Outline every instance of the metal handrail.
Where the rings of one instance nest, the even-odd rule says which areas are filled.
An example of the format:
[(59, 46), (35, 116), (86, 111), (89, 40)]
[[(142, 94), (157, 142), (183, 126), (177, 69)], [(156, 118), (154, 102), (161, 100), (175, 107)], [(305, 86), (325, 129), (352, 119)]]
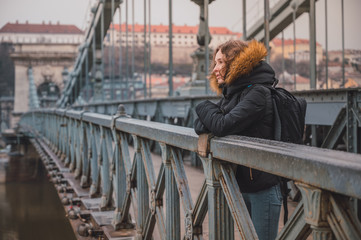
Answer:
[[(361, 155), (275, 141), (233, 136), (210, 139), (208, 157), (201, 157), (206, 178), (205, 186), (207, 191), (200, 191), (196, 204), (192, 203), (182, 157), (181, 151), (204, 152), (204, 143), (200, 144), (199, 139), (193, 129), (184, 127), (135, 119), (127, 117), (124, 111), (112, 116), (71, 110), (45, 110), (26, 113), (22, 118), (21, 127), (35, 130), (48, 141), (54, 151), (60, 154), (77, 176), (81, 175), (83, 184), (92, 182), (91, 196), (101, 183), (102, 197), (101, 207), (107, 207), (111, 202), (111, 179), (117, 179), (115, 189), (116, 194), (113, 226), (118, 230), (128, 218), (130, 201), (139, 208), (146, 209), (141, 213), (135, 209), (138, 233), (140, 228), (142, 236), (151, 236), (156, 222), (163, 240), (180, 235), (179, 203), (182, 203), (186, 225), (184, 235), (186, 239), (201, 239), (202, 232), (201, 226), (208, 209), (210, 239), (233, 239), (233, 224), (235, 223), (241, 237), (248, 239), (258, 239), (238, 188), (232, 168), (232, 164), (240, 164), (294, 180), (302, 193), (302, 201), (289, 221), (279, 235), (279, 239), (292, 239), (306, 232), (316, 234), (326, 229), (329, 234), (341, 235), (346, 239), (357, 239), (361, 236), (359, 220), (350, 212), (349, 197), (361, 199)], [(163, 164), (156, 178), (150, 155), (149, 141), (158, 142), (161, 147)], [(129, 156), (128, 136), (132, 136), (135, 150), (134, 157)], [(163, 195), (175, 200), (166, 203), (166, 217), (163, 216), (162, 203)], [(103, 180), (97, 182), (98, 173)], [(81, 151), (85, 148), (93, 153)], [(90, 168), (97, 171), (90, 171), (84, 167)], [(137, 185), (131, 184), (136, 179)]]

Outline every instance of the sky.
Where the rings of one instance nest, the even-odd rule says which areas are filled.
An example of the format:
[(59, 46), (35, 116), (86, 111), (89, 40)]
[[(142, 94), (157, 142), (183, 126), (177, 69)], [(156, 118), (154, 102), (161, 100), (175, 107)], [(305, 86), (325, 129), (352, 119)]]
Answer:
[[(73, 24), (83, 30), (85, 29), (89, 20), (91, 6), (97, 0), (0, 0), (0, 28), (9, 22), (14, 23), (17, 21), (24, 24), (26, 20), (30, 23), (48, 23)], [(209, 7), (209, 26), (223, 26), (235, 32), (242, 32), (243, 27), (242, 20), (242, 0), (214, 0)], [(344, 0), (345, 49), (361, 49), (361, 32), (358, 24), (361, 24), (361, 0)], [(328, 0), (328, 42), (329, 50), (337, 50), (342, 49), (341, 19), (341, 0)], [(172, 15), (173, 23), (177, 25), (197, 25), (199, 22), (199, 16), (200, 10), (199, 6), (190, 0), (172, 0)], [(169, 0), (151, 0), (151, 24), (169, 24)], [(317, 31), (316, 41), (325, 47), (325, 0), (318, 0), (316, 4), (316, 33)], [(122, 9), (122, 21), (125, 22), (125, 2), (128, 1), (129, 24), (132, 20), (132, 15), (131, 6), (133, 1), (135, 5), (135, 11), (134, 18), (136, 23), (144, 24), (143, 9), (144, 0), (128, 0), (123, 0)], [(263, 6), (264, 0), (247, 0), (247, 20), (249, 23), (263, 15)], [(309, 38), (309, 14), (304, 14), (296, 20), (296, 38)], [(293, 27), (292, 24), (284, 30), (284, 38), (293, 38)], [(271, 7), (278, 0), (270, 0)], [(117, 14), (115, 17), (117, 23), (119, 18)]]

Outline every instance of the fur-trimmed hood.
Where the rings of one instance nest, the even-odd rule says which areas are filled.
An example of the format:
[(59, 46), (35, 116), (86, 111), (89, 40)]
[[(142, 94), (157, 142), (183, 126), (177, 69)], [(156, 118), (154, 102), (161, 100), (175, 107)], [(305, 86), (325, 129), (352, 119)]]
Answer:
[(210, 87), (219, 95), (226, 90), (226, 94), (230, 94), (250, 84), (261, 83), (273, 84), (275, 74), (273, 70), (267, 63), (263, 61), (267, 55), (267, 50), (263, 44), (254, 40), (249, 42), (247, 47), (234, 59), (229, 68), (228, 74), (226, 75), (225, 82), (224, 86), (219, 86), (216, 77), (214, 73), (211, 74), (210, 79)]

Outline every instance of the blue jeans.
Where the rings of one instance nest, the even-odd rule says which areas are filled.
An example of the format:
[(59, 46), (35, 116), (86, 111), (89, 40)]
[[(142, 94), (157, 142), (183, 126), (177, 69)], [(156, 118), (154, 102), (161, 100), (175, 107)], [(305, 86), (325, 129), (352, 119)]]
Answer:
[(254, 193), (241, 193), (244, 199), (249, 213), (253, 222), (255, 229), (260, 240), (273, 240), (276, 238), (278, 231), (278, 226), (280, 214), (282, 203), (282, 197), (279, 184), (264, 190)]

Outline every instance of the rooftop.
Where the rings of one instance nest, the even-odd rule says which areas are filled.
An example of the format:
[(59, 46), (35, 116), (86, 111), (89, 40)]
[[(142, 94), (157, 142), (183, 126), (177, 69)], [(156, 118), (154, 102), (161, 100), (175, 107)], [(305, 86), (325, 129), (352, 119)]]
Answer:
[(25, 23), (21, 23), (15, 22), (17, 23), (8, 23), (3, 26), (0, 30), (0, 33), (33, 33), (54, 34), (83, 34), (83, 31), (82, 31), (74, 25), (66, 25), (58, 23), (54, 24), (53, 25), (50, 21), (48, 25), (44, 22), (41, 24), (32, 24), (27, 22)]
[[(173, 33), (193, 34), (197, 34), (198, 30), (198, 26), (191, 26), (185, 25), (181, 26), (177, 25), (173, 25), (172, 28)], [(229, 28), (223, 27), (210, 27), (210, 34), (228, 34), (237, 35), (238, 33), (233, 32), (228, 29)], [(169, 26), (160, 24), (161, 25), (151, 25), (151, 32), (154, 33), (168, 33), (169, 31)], [(138, 24), (134, 24), (134, 31), (137, 32), (144, 32), (144, 25)], [(126, 25), (122, 23), (121, 27), (121, 31), (124, 32), (126, 31)], [(114, 26), (115, 30), (119, 31), (119, 24), (114, 24)], [(128, 31), (132, 31), (132, 26), (130, 23), (128, 26)], [(148, 25), (147, 27), (147, 32), (148, 30)]]
[[(302, 44), (307, 45), (309, 45), (309, 40), (307, 39), (296, 39), (295, 43), (298, 45)], [(276, 46), (281, 46), (282, 44), (282, 39), (280, 38), (274, 38), (272, 41), (272, 43)], [(284, 44), (285, 46), (289, 45), (293, 45), (294, 42), (293, 39), (284, 39)], [(317, 47), (318, 46), (322, 46), (320, 44), (316, 42)]]

